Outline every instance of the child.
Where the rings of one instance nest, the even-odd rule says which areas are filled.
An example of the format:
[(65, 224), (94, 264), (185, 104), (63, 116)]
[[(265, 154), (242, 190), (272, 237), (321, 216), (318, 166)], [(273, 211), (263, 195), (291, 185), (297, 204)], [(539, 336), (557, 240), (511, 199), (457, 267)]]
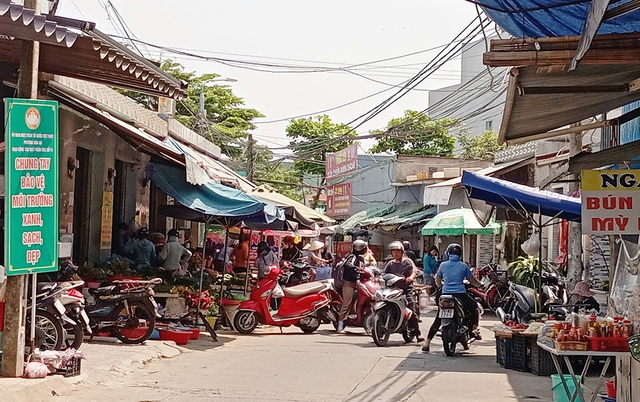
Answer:
[(574, 308), (574, 312), (578, 312), (581, 308), (587, 311), (596, 310), (598, 313), (600, 310), (600, 306), (593, 296), (596, 294), (590, 290), (588, 283), (584, 281), (579, 281), (575, 286), (573, 290), (568, 293), (571, 295), (578, 295), (578, 301)]

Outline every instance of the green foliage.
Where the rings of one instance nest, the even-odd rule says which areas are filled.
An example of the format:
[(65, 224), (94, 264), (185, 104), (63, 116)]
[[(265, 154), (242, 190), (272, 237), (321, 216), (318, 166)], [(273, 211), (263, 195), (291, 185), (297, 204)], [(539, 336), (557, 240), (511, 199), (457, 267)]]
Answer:
[(446, 118), (434, 119), (417, 111), (407, 110), (403, 117), (391, 119), (384, 130), (373, 130), (371, 134), (387, 133), (378, 139), (376, 145), (369, 150), (373, 153), (384, 152), (392, 152), (402, 155), (452, 157), (456, 139), (450, 133), (451, 129), (460, 127), (459, 120)]
[[(536, 289), (537, 287), (540, 269), (538, 266), (538, 257), (532, 256), (527, 257), (519, 256), (517, 259), (508, 265), (510, 271), (515, 283), (521, 285)], [(542, 260), (542, 271), (549, 273), (557, 273), (557, 271), (555, 263), (546, 260)]]
[[(176, 119), (186, 126), (199, 133), (212, 142), (220, 147), (224, 154), (231, 157), (241, 155), (244, 145), (240, 140), (246, 138), (249, 131), (255, 129), (252, 120), (263, 116), (258, 110), (244, 107), (244, 100), (234, 94), (230, 86), (222, 85), (218, 82), (206, 82), (220, 76), (216, 74), (204, 74), (199, 76), (192, 72), (185, 71), (182, 65), (172, 60), (164, 60), (161, 65), (162, 69), (178, 79), (187, 83), (186, 99), (176, 102)], [(151, 96), (129, 91), (119, 91), (150, 110), (157, 110), (157, 98)], [(200, 90), (204, 90), (204, 107), (206, 111), (206, 120), (202, 119), (199, 112)]]
[[(301, 175), (297, 170), (285, 167), (282, 163), (274, 161), (274, 154), (268, 147), (254, 143), (254, 181), (260, 183), (260, 179), (297, 184), (301, 183)], [(299, 186), (292, 186), (269, 182), (268, 184), (273, 187), (280, 193), (294, 200), (298, 201), (302, 201), (302, 193)], [(238, 171), (247, 169), (247, 161), (248, 157), (246, 151), (240, 155), (230, 159), (226, 164), (233, 170)]]
[(290, 122), (286, 129), (286, 135), (293, 140), (289, 143), (297, 159), (294, 163), (294, 167), (301, 175), (306, 174), (315, 174), (324, 177), (325, 173), (325, 155), (342, 149), (352, 144), (356, 134), (348, 125), (333, 123), (328, 115), (321, 115), (314, 117), (295, 119)]
[(491, 130), (487, 130), (482, 134), (478, 136), (472, 136), (467, 130), (462, 130), (459, 134), (457, 138), (463, 148), (463, 152), (458, 156), (463, 159), (473, 159), (494, 161), (495, 153), (505, 149), (507, 145), (498, 145), (498, 135)]

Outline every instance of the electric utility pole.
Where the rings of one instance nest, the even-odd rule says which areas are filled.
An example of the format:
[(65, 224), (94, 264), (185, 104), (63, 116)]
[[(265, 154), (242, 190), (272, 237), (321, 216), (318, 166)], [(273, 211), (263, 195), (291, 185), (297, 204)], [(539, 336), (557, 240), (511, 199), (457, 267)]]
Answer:
[[(23, 375), (24, 367), (25, 331), (27, 275), (7, 276), (6, 300), (5, 305), (5, 323), (2, 346), (3, 347), (1, 373), (4, 377), (19, 377)], [(39, 54), (39, 42), (23, 40), (22, 55), (20, 66), (17, 97), (24, 98), (37, 99)], [(35, 14), (40, 14), (40, 0), (24, 0), (24, 8), (35, 10)], [(9, 232), (4, 236), (12, 236)]]
[(253, 182), (254, 172), (254, 143), (253, 139), (252, 134), (248, 134), (247, 153), (247, 179), (251, 182)]
[[(568, 245), (567, 254), (567, 272), (568, 288), (572, 290), (576, 283), (582, 280), (583, 273), (582, 250), (582, 226), (580, 222), (569, 221)], [(570, 135), (569, 140), (570, 157), (572, 157), (582, 151), (582, 132), (578, 132)], [(580, 183), (578, 181), (569, 183), (569, 193), (579, 190)], [(578, 175), (573, 175), (574, 180), (578, 178)]]

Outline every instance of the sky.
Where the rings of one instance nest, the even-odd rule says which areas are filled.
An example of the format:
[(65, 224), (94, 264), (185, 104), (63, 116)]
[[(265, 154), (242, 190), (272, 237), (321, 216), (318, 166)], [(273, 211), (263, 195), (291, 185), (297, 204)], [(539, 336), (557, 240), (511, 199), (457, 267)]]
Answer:
[[(150, 47), (138, 46), (145, 57), (174, 59), (196, 74), (215, 73), (238, 81), (221, 83), (230, 85), (236, 95), (244, 99), (245, 106), (259, 110), (266, 117), (255, 121), (254, 139), (280, 153), (288, 153), (280, 148), (288, 144), (285, 131), (289, 120), (294, 117), (323, 114), (329, 115), (334, 123), (347, 123), (378, 105), (394, 92), (391, 88), (410, 78), (423, 67), (468, 24), (477, 17), (476, 6), (463, 0), (404, 0), (395, 2), (376, 0), (326, 0), (322, 2), (297, 0), (180, 0), (60, 0), (58, 15), (96, 22), (96, 29), (109, 34), (123, 35), (123, 29), (117, 19), (117, 13), (133, 35), (139, 40), (172, 49), (178, 49), (203, 56), (274, 65), (290, 65), (288, 69), (243, 64), (244, 68), (215, 61), (190, 58)], [(357, 129), (357, 134), (366, 135), (369, 130), (382, 129), (393, 118), (402, 116), (405, 110), (425, 110), (428, 105), (428, 90), (460, 83), (460, 62), (458, 58), (450, 62), (389, 108)], [(335, 68), (381, 60), (395, 58), (367, 65), (356, 71), (363, 77)], [(361, 143), (365, 150), (374, 144), (370, 139)], [(370, 97), (344, 107), (340, 106), (368, 96)], [(319, 72), (314, 67), (333, 70)]]

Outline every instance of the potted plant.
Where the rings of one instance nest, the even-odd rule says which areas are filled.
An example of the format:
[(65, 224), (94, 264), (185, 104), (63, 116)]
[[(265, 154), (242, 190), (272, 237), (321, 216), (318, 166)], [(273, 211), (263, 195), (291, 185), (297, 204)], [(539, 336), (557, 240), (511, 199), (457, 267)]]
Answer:
[[(515, 283), (535, 289), (537, 289), (538, 280), (540, 273), (540, 269), (538, 265), (538, 257), (532, 256), (527, 257), (519, 256), (517, 259), (508, 265), (509, 271), (510, 271)], [(552, 262), (546, 260), (542, 260), (542, 272), (552, 273), (556, 272), (556, 265)]]

